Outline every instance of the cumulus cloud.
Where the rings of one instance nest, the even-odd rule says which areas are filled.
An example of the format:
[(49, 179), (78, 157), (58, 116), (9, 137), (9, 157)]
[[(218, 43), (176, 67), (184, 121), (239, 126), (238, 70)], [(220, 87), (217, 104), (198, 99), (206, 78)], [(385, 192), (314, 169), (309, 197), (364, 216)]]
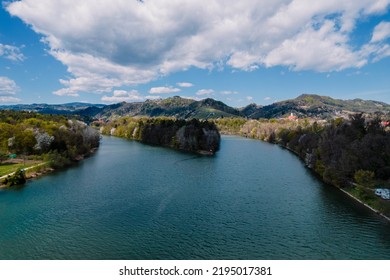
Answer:
[[(385, 57), (388, 52), (384, 46), (354, 46), (350, 38), (358, 20), (387, 11), (390, 0), (317, 0), (277, 0), (273, 1), (259, 0), (235, 1), (231, 0), (197, 1), (190, 0), (128, 1), (117, 0), (105, 1), (85, 0), (81, 2), (77, 0), (58, 1), (48, 0), (22, 0), (6, 3), (6, 9), (11, 15), (19, 17), (35, 31), (43, 36), (43, 40), (49, 46), (50, 54), (67, 66), (68, 72), (73, 76), (69, 79), (60, 81), (64, 88), (54, 92), (59, 95), (76, 95), (80, 92), (90, 92), (107, 93), (119, 87), (145, 83), (162, 76), (194, 67), (204, 69), (220, 69), (226, 65), (239, 70), (251, 71), (261, 67), (285, 66), (293, 70), (311, 70), (323, 72), (338, 71), (353, 67), (358, 68), (368, 63)], [(389, 36), (386, 22), (385, 23), (373, 30), (372, 44), (381, 41)]]
[(13, 103), (21, 101), (20, 99), (13, 96), (14, 95), (19, 91), (19, 88), (14, 81), (8, 78), (9, 77), (0, 76), (0, 103)]
[(200, 96), (203, 95), (210, 95), (214, 93), (214, 90), (210, 89), (201, 89), (200, 91), (199, 89), (196, 93), (196, 95)]
[(193, 87), (194, 85), (192, 83), (186, 82), (179, 82), (178, 81), (177, 86), (185, 88)]
[(265, 65), (269, 67), (279, 65), (283, 65), (289, 67), (294, 70), (309, 70), (314, 69), (320, 72), (325, 72), (331, 69), (336, 71), (345, 69), (351, 67), (362, 67), (367, 61), (365, 57), (361, 57), (358, 52), (353, 52), (351, 48), (347, 45), (347, 35), (336, 31), (335, 23), (330, 20), (326, 20), (319, 29), (311, 25), (307, 25), (296, 35), (291, 38), (284, 40), (279, 46), (268, 53), (264, 60)]
[(136, 90), (127, 91), (123, 90), (116, 90), (112, 93), (114, 94), (111, 96), (104, 95), (101, 99), (102, 101), (112, 103), (122, 102), (124, 101), (126, 102), (143, 101), (145, 98), (141, 96), (139, 92)]
[(5, 95), (14, 95), (19, 89), (15, 82), (7, 77), (1, 76), (0, 77), (0, 95), (4, 96)]
[(176, 93), (182, 91), (178, 88), (176, 88), (169, 86), (171, 87), (152, 87), (149, 91), (150, 94), (163, 94)]
[(252, 101), (253, 99), (253, 97), (251, 96), (246, 96), (246, 98), (248, 101)]
[(271, 100), (273, 98), (269, 97), (265, 97), (264, 100), (267, 101)]
[(5, 45), (0, 43), (0, 57), (2, 57), (2, 56), (7, 59), (14, 61), (22, 61), (26, 58), (25, 57), (18, 47), (13, 46), (9, 45)]

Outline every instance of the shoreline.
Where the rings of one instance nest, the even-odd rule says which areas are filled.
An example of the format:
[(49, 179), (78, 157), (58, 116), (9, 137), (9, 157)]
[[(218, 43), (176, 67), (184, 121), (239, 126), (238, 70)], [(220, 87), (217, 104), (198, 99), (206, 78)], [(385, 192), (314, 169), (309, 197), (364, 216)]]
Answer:
[[(52, 173), (63, 168), (65, 168), (73, 165), (93, 155), (98, 149), (99, 148), (94, 148), (92, 149), (91, 149), (89, 154), (79, 155), (77, 159), (70, 164), (61, 168), (56, 169), (50, 166), (43, 167), (43, 168), (33, 172), (31, 174), (25, 175), (26, 183), (29, 180), (37, 179), (47, 174)], [(7, 187), (6, 185), (2, 184), (1, 185), (1, 180), (5, 178), (14, 174), (16, 172), (13, 172), (6, 175), (1, 176), (0, 179), (0, 190), (12, 189), (13, 187), (22, 186), (25, 184)], [(49, 164), (49, 162), (42, 162), (38, 164), (24, 169), (26, 171), (38, 167), (46, 165), (44, 164)]]
[(347, 191), (343, 189), (339, 188), (338, 189), (353, 199), (361, 204), (374, 212), (378, 215), (385, 219), (389, 222), (390, 222), (390, 217), (387, 216), (378, 210), (374, 208), (362, 201), (358, 198), (354, 196)]
[[(26, 182), (29, 180), (33, 179), (38, 178), (46, 174), (51, 173), (55, 171), (53, 168), (48, 166), (49, 167), (44, 167), (40, 170), (35, 171), (25, 176)], [(42, 166), (46, 164), (48, 164), (48, 162), (43, 162), (38, 164), (24, 169), (25, 171), (31, 169)], [(0, 190), (4, 189), (8, 189), (14, 187), (16, 186), (6, 187), (8, 186), (0, 183)], [(6, 175), (1, 176), (0, 179), (1, 180), (9, 176), (11, 176), (16, 172), (13, 172)]]
[[(372, 207), (350, 193), (343, 189), (339, 187), (330, 184), (323, 181), (313, 169), (309, 167), (305, 164), (305, 167), (309, 169), (313, 174), (315, 174), (318, 179), (325, 184), (329, 185), (336, 188), (345, 194), (349, 195), (348, 196), (369, 209), (389, 222), (390, 222), (390, 218), (380, 211)], [(304, 164), (304, 160), (299, 156), (300, 155), (288, 147), (281, 145), (277, 143), (273, 143), (258, 139), (250, 137), (249, 138), (271, 144), (277, 145), (282, 148), (287, 150), (299, 158)], [(221, 135), (228, 136), (234, 135), (240, 137), (248, 138), (248, 137), (240, 135), (234, 134), (222, 134), (221, 132)]]

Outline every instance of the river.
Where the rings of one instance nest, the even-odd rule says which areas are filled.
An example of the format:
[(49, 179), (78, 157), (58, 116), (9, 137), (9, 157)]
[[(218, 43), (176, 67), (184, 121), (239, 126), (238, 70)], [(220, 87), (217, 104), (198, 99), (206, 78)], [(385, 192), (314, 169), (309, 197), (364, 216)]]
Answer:
[(275, 145), (239, 137), (223, 136), (220, 150), (214, 157), (200, 156), (179, 152), (169, 149), (144, 145), (137, 142), (111, 137), (104, 137), (101, 146), (95, 155), (70, 168), (30, 181), (22, 188), (15, 190), (0, 190), (0, 259), (386, 259), (390, 258), (390, 223), (357, 203), (338, 190), (322, 183), (311, 173), (295, 155)]

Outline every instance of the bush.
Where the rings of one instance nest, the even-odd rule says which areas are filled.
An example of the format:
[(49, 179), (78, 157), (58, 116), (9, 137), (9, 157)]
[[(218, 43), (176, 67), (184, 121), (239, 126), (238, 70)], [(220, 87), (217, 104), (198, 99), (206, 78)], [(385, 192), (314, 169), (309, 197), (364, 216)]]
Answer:
[(359, 170), (355, 172), (354, 177), (355, 182), (359, 184), (366, 185), (371, 183), (375, 176), (375, 174), (373, 171), (363, 170)]
[(44, 156), (44, 160), (49, 162), (49, 165), (54, 168), (61, 168), (71, 164), (71, 162), (67, 157), (62, 155), (56, 151), (51, 151), (53, 152), (50, 152)]
[(6, 185), (8, 187), (16, 185), (20, 185), (25, 183), (26, 181), (24, 170), (20, 169), (19, 169), (16, 171), (11, 175), (5, 178), (2, 183)]

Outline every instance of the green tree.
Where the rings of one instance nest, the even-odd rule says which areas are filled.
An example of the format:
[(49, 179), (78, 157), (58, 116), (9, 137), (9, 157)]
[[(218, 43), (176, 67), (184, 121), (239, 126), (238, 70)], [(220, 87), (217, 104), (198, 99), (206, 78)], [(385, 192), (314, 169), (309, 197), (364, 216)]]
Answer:
[(359, 170), (355, 172), (354, 177), (356, 183), (363, 185), (367, 185), (371, 183), (375, 176), (375, 174), (373, 171), (365, 170)]
[(5, 160), (9, 157), (8, 156), (6, 152), (0, 150), (0, 164)]
[(24, 170), (20, 169), (19, 169), (16, 171), (11, 175), (5, 178), (2, 183), (6, 185), (8, 187), (16, 185), (20, 185), (25, 183), (26, 181)]

